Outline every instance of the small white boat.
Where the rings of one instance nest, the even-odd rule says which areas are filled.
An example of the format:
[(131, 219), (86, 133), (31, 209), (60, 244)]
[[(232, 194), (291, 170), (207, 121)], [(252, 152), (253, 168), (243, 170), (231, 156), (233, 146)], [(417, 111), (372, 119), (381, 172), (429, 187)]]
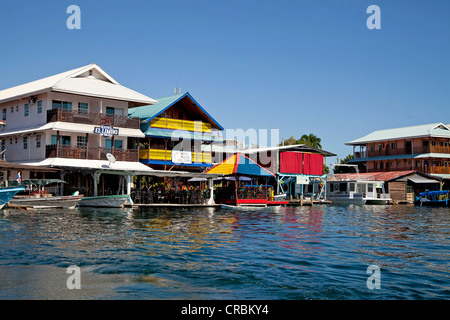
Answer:
[(118, 208), (122, 208), (129, 200), (129, 196), (127, 195), (111, 195), (107, 196), (87, 197), (83, 197), (81, 201), (78, 204), (79, 207), (97, 207)]
[(8, 207), (33, 208), (43, 209), (54, 208), (61, 208), (72, 209), (76, 207), (83, 197), (83, 195), (74, 195), (70, 196), (50, 196), (46, 197), (24, 196), (16, 196), (11, 199), (8, 204)]
[(326, 185), (326, 193), (327, 199), (337, 204), (386, 204), (391, 201), (390, 194), (385, 192), (384, 185), (384, 181), (378, 181), (366, 176), (363, 177), (358, 174), (357, 166), (349, 165), (344, 165), (347, 166), (356, 167), (356, 174), (335, 174), (328, 177)]

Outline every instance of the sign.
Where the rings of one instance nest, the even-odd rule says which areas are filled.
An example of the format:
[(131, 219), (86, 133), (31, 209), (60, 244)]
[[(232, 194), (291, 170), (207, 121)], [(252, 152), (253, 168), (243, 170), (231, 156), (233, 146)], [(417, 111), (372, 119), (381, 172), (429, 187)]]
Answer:
[(188, 151), (184, 151), (172, 150), (171, 154), (173, 163), (182, 164), (191, 164), (192, 162), (192, 152)]
[(304, 184), (309, 184), (310, 180), (309, 177), (305, 176), (297, 176), (296, 179), (296, 183), (297, 185)]
[(97, 134), (98, 134), (104, 137), (111, 137), (114, 135), (118, 135), (119, 133), (119, 129), (114, 128), (111, 126), (107, 124), (106, 124), (99, 127), (94, 127), (94, 133)]

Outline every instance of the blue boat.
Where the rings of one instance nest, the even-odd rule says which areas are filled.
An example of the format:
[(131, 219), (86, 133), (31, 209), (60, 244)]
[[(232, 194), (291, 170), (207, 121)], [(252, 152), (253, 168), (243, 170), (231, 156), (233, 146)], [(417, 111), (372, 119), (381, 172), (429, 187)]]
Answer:
[(416, 197), (415, 202), (414, 200), (414, 205), (425, 206), (450, 207), (450, 191), (448, 190), (442, 190), (440, 191), (431, 191), (423, 192), (419, 194), (421, 196)]
[(18, 193), (25, 190), (25, 186), (18, 186), (16, 187), (4, 187), (0, 188), (0, 209), (1, 209), (7, 204), (8, 204), (11, 199)]

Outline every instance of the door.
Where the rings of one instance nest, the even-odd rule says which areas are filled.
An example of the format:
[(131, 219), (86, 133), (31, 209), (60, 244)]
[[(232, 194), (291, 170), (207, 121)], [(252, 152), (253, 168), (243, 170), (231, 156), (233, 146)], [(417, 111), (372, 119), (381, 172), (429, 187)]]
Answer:
[(412, 154), (412, 141), (405, 141), (405, 154)]

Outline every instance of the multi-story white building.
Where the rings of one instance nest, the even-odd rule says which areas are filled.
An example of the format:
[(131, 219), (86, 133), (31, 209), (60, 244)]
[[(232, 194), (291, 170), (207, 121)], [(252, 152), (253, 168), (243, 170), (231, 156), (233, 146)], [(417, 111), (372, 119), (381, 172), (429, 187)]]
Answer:
[[(129, 192), (132, 176), (138, 172), (144, 172), (152, 170), (139, 162), (138, 139), (145, 136), (140, 129), (140, 119), (128, 116), (128, 108), (155, 104), (157, 101), (121, 85), (96, 64), (86, 66), (0, 91), (0, 103), (1, 121), (0, 140), (4, 158), (10, 162), (41, 166), (65, 168), (64, 177), (67, 182), (66, 193), (73, 187), (88, 194), (96, 194), (101, 190), (105, 193), (115, 193), (119, 190), (107, 190), (108, 187), (120, 185), (123, 190), (125, 184)], [(107, 154), (113, 154), (113, 158), (107, 158)]]

